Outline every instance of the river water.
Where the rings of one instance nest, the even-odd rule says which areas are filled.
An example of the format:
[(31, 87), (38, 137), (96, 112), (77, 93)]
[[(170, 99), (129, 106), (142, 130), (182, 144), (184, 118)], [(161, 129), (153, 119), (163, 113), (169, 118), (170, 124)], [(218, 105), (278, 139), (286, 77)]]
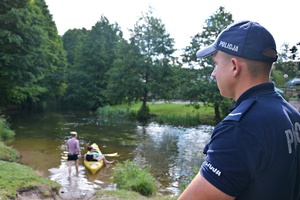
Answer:
[[(182, 182), (186, 180), (189, 175), (193, 174), (193, 168), (199, 168), (204, 158), (202, 151), (205, 144), (209, 138), (213, 127), (203, 125), (191, 128), (175, 127), (167, 125), (162, 125), (155, 123), (141, 124), (137, 122), (123, 119), (111, 119), (103, 117), (91, 112), (69, 111), (57, 111), (53, 112), (47, 111), (41, 112), (21, 112), (9, 113), (10, 119), (11, 127), (16, 133), (16, 137), (12, 140), (7, 142), (7, 145), (12, 146), (19, 151), (22, 157), (20, 162), (31, 167), (40, 175), (51, 179), (61, 184), (62, 188), (60, 192), (61, 196), (71, 199), (88, 199), (98, 189), (112, 190), (116, 188), (112, 178), (112, 173), (114, 166), (127, 160), (137, 161), (142, 167), (149, 165), (151, 166), (151, 174), (156, 178), (160, 194), (171, 196), (179, 193)], [(87, 146), (94, 142), (98, 144), (102, 153), (118, 153), (120, 157), (107, 157), (108, 160), (114, 160), (116, 165), (103, 167), (100, 171), (93, 175), (84, 167), (82, 159), (79, 163), (79, 174), (75, 175), (75, 169), (73, 166), (71, 178), (68, 178), (68, 169), (66, 161), (61, 157), (66, 149), (66, 141), (70, 138), (69, 131), (77, 131), (78, 137), (83, 154)]]

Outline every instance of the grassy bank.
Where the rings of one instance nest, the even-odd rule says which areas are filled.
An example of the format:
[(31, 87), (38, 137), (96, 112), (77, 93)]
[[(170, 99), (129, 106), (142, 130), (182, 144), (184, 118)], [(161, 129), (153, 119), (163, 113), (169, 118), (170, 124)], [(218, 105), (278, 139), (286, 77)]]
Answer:
[[(0, 118), (0, 191), (0, 200), (13, 199), (30, 199), (34, 200), (41, 199), (62, 199), (59, 195), (60, 184), (49, 179), (38, 176), (33, 169), (25, 165), (18, 163), (20, 156), (18, 152), (12, 148), (7, 146), (3, 142), (3, 140), (14, 137), (15, 133), (10, 127), (5, 118)], [(122, 176), (127, 181), (120, 183), (120, 179), (117, 181), (121, 188), (124, 188), (128, 190), (121, 189), (112, 191), (97, 191), (92, 199), (118, 199), (129, 200), (134, 199), (141, 200), (145, 199), (154, 200), (172, 200), (177, 198), (165, 197), (156, 194), (156, 190), (154, 181), (148, 171), (138, 170), (131, 165), (124, 169), (135, 171), (133, 172), (141, 175), (136, 179), (132, 180), (133, 176), (126, 176), (126, 173)], [(123, 170), (121, 163), (118, 172), (121, 173)], [(121, 174), (117, 175), (121, 177)], [(129, 190), (135, 190), (133, 191), (127, 191)], [(144, 194), (145, 190), (147, 194)], [(142, 196), (144, 195), (149, 197)]]
[(0, 161), (0, 199), (14, 199), (18, 195), (22, 196), (23, 192), (31, 190), (35, 190), (39, 194), (35, 194), (42, 199), (44, 198), (51, 197), (58, 194), (58, 191), (60, 187), (59, 183), (54, 182), (49, 179), (40, 177), (36, 175), (36, 174), (30, 167), (14, 162)]
[[(51, 198), (55, 197), (59, 198), (58, 194), (60, 186), (59, 184), (47, 178), (39, 177), (30, 167), (17, 163), (19, 157), (19, 153), (13, 149), (4, 145), (1, 141), (15, 136), (14, 131), (10, 129), (5, 119), (0, 117), (0, 181), (0, 199), (13, 199), (18, 195), (22, 196), (23, 195), (28, 197), (28, 192), (32, 194), (39, 199)], [(202, 124), (213, 124), (213, 108), (201, 106), (198, 110), (185, 104), (166, 104), (148, 104), (152, 118), (150, 120), (162, 123), (183, 126), (196, 126)], [(156, 193), (156, 188), (152, 189), (151, 184), (144, 182), (139, 183), (137, 180), (131, 181), (129, 180), (130, 185), (125, 185), (124, 189), (134, 190), (136, 191), (142, 185), (149, 188), (154, 191), (149, 193), (151, 197), (146, 197), (139, 194), (139, 193), (122, 189), (113, 191), (97, 191), (92, 199), (135, 199), (170, 200), (177, 199), (177, 197), (163, 197)], [(99, 112), (106, 115), (110, 115), (134, 117), (142, 105), (139, 103), (131, 106), (130, 108), (126, 105), (122, 105), (111, 107), (106, 107), (99, 110)], [(148, 178), (144, 180), (150, 180)]]
[(35, 172), (30, 167), (17, 163), (18, 158), (20, 157), (17, 151), (5, 145), (2, 140), (9, 138), (11, 138), (15, 135), (14, 131), (10, 130), (9, 124), (7, 122), (4, 117), (0, 117), (0, 181), (0, 199), (14, 199), (19, 196), (22, 196), (24, 192), (29, 191), (34, 191), (34, 195), (40, 199), (51, 197), (58, 195), (58, 191), (60, 187), (59, 184), (49, 179), (37, 176)]
[(0, 141), (0, 160), (4, 161), (15, 162), (19, 157), (19, 153), (15, 150), (9, 147), (8, 147), (5, 145)]
[[(213, 107), (205, 107), (204, 105), (200, 105), (199, 109), (196, 109), (192, 106), (185, 104), (161, 103), (162, 104), (157, 103), (153, 104), (149, 102), (148, 106), (150, 110), (150, 116), (152, 116), (150, 120), (163, 124), (171, 124), (175, 126), (188, 126), (209, 125), (215, 125), (214, 116), (214, 111)], [(100, 114), (110, 116), (122, 116), (126, 115), (126, 116), (134, 118), (137, 112), (141, 107), (141, 103), (135, 103), (129, 107), (125, 104), (114, 106), (109, 106), (97, 109)]]

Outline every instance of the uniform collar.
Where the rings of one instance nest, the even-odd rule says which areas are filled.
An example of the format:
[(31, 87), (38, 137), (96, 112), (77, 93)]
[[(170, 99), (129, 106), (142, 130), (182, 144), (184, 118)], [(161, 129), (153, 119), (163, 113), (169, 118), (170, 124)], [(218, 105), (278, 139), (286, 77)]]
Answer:
[(266, 82), (268, 83), (263, 83), (255, 86), (245, 91), (237, 100), (234, 107), (236, 107), (243, 101), (247, 99), (256, 98), (260, 95), (268, 93), (274, 93), (275, 91), (274, 87), (275, 87), (274, 83), (272, 82)]

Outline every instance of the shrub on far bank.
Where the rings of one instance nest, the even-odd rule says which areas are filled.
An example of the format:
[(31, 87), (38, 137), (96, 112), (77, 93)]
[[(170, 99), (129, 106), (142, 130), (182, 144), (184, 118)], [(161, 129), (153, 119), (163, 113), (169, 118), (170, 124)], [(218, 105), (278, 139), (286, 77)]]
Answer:
[(157, 190), (157, 188), (155, 180), (150, 173), (150, 168), (148, 165), (146, 169), (141, 169), (139, 165), (136, 163), (132, 161), (127, 160), (122, 164), (118, 164), (114, 170), (113, 173), (113, 179), (116, 184), (118, 189), (120, 189), (138, 192), (140, 194), (144, 196), (151, 196), (155, 194)]
[(12, 130), (11, 130), (9, 125), (4, 116), (2, 116), (4, 115), (0, 116), (0, 160), (15, 162), (18, 157), (19, 159), (19, 153), (15, 150), (9, 147), (8, 147), (3, 143), (1, 141), (11, 138), (15, 136), (15, 132)]
[(5, 117), (3, 116), (4, 115), (0, 116), (0, 142), (2, 139), (2, 141), (13, 137), (15, 136), (15, 132), (14, 131), (10, 129), (10, 126)]

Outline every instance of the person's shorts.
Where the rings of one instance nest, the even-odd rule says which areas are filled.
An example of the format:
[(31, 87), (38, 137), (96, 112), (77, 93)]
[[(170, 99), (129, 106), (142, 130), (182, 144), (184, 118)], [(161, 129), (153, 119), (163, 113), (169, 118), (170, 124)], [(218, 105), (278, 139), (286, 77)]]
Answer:
[(89, 154), (86, 154), (85, 157), (86, 160), (89, 161), (99, 161), (92, 158), (95, 156)]
[(74, 161), (78, 160), (78, 154), (68, 154), (68, 161)]

